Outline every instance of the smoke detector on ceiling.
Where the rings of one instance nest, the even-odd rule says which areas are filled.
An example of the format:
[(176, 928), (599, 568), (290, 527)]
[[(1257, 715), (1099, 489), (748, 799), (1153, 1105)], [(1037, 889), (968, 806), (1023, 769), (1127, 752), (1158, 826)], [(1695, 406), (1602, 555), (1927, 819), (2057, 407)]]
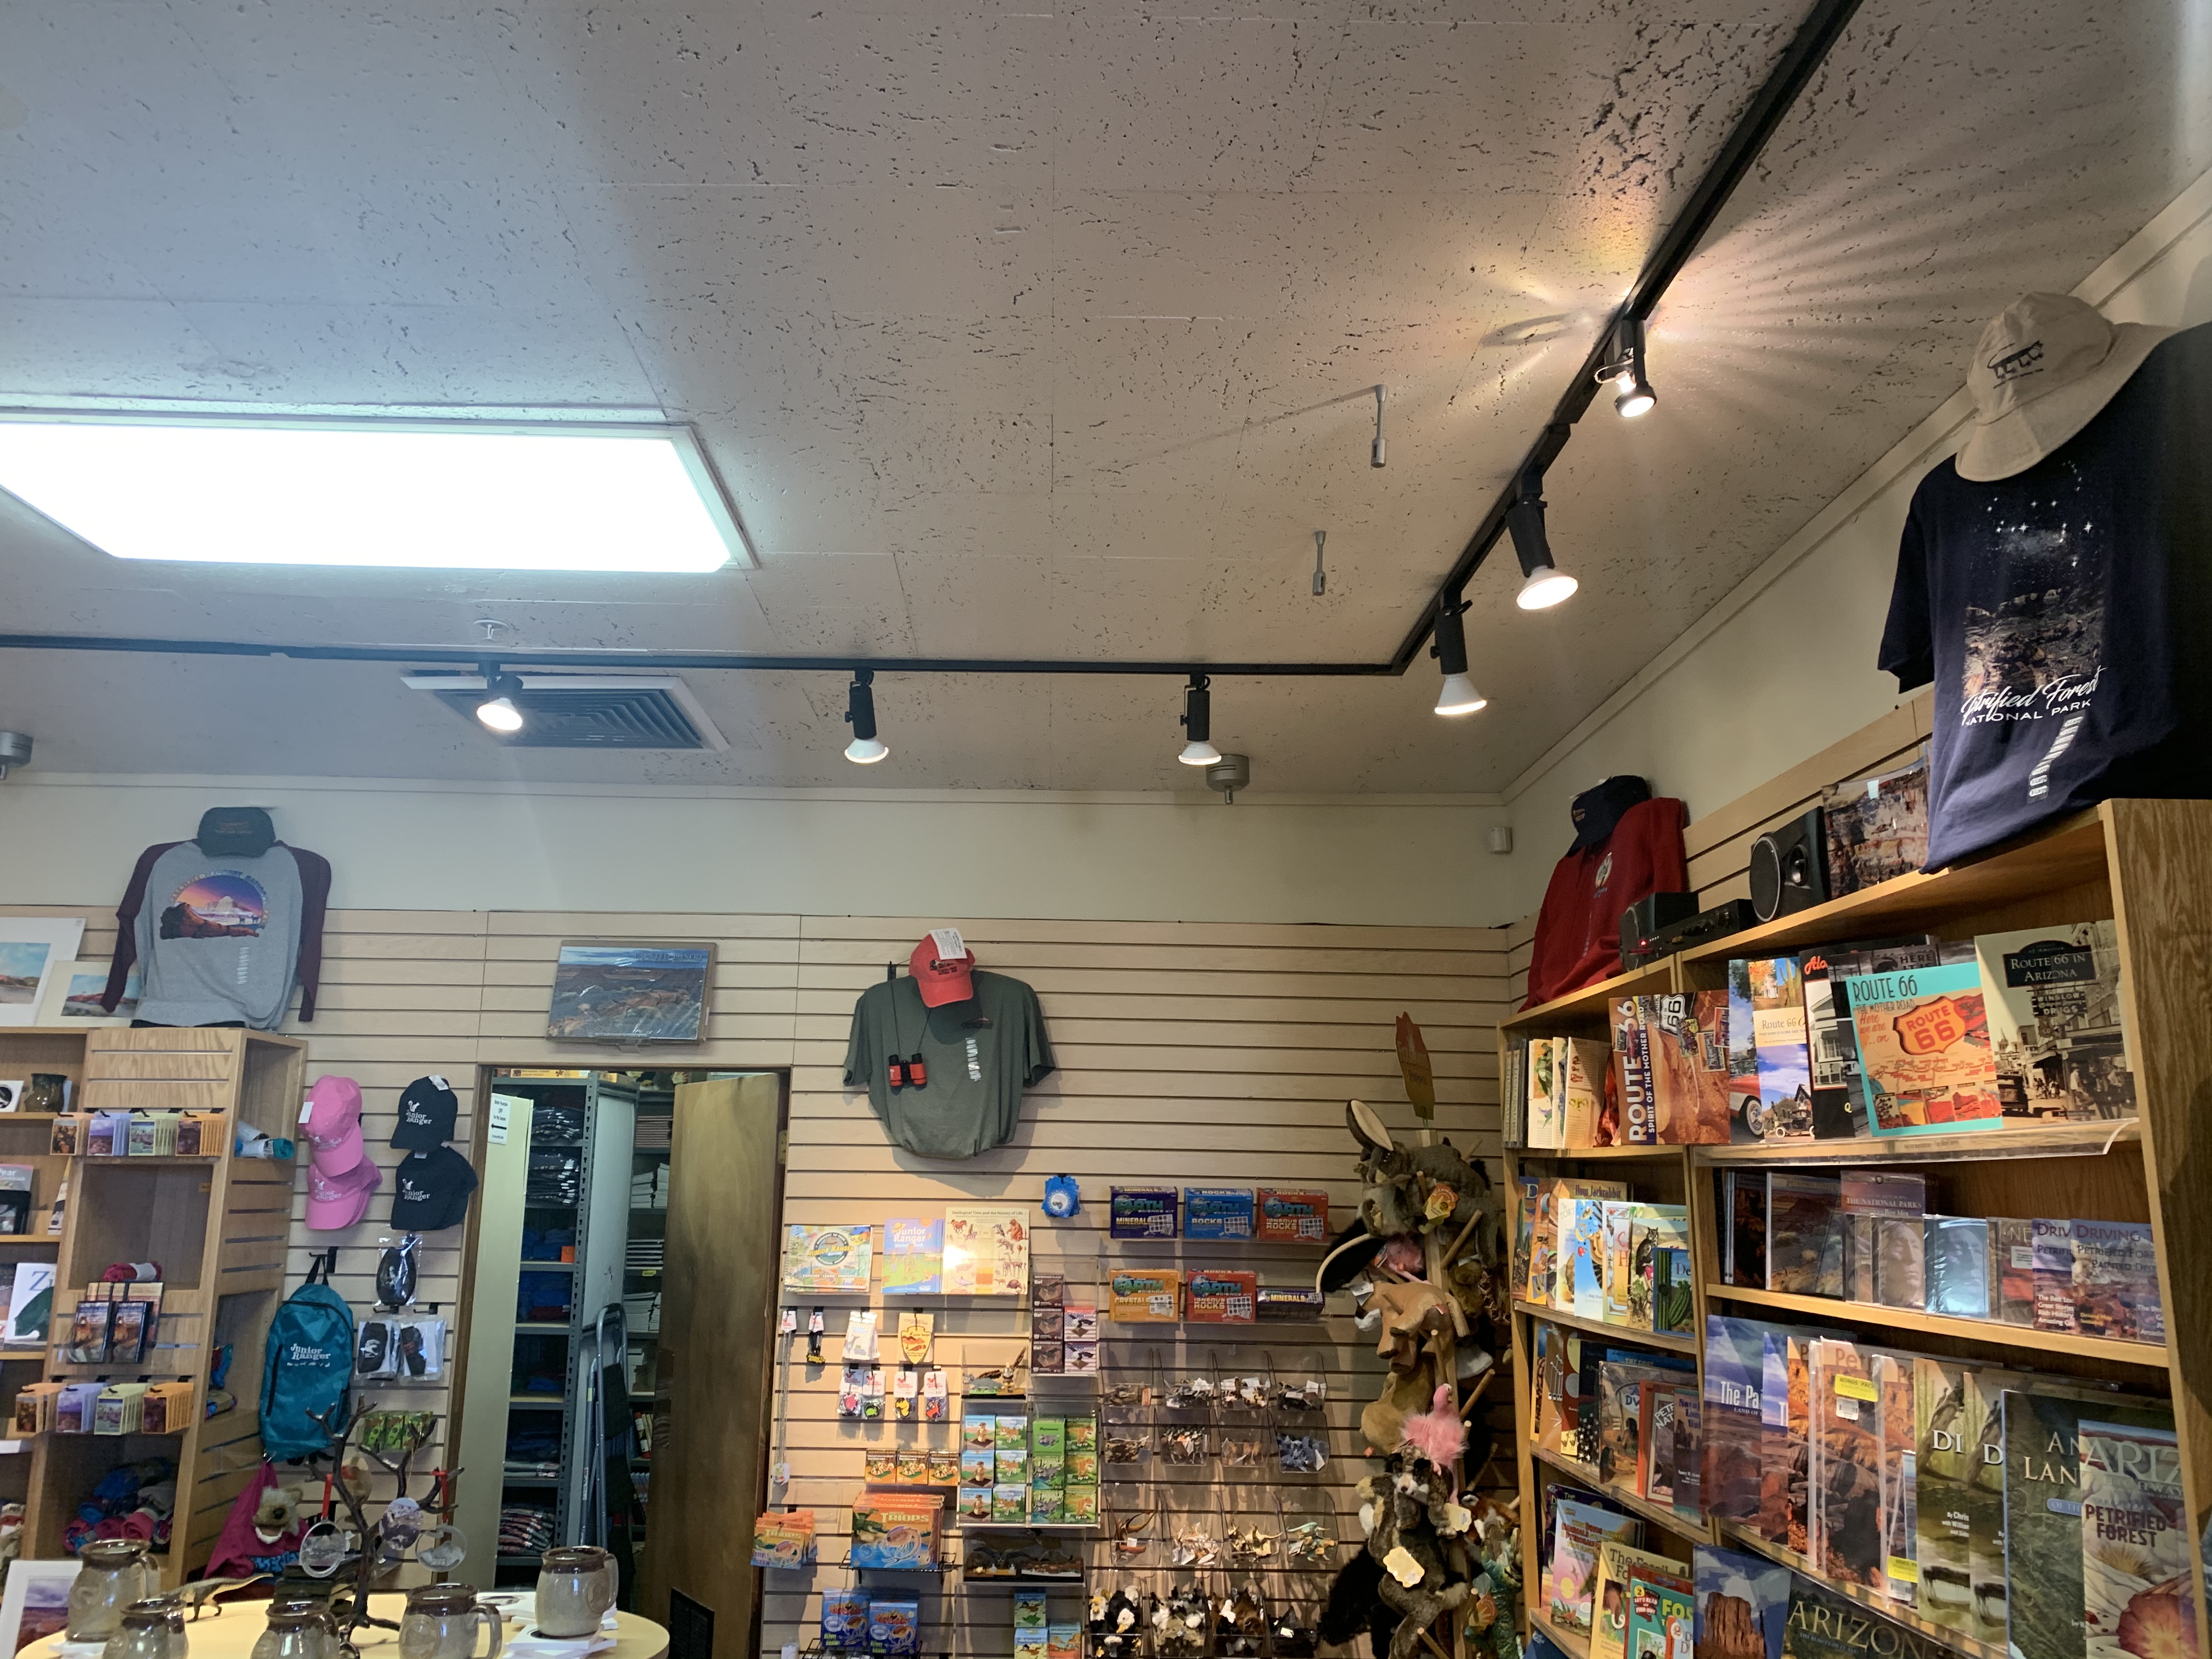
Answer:
[(402, 677), (408, 688), (431, 694), (478, 731), (506, 746), (585, 750), (726, 751), (729, 745), (680, 677), (668, 676), (521, 672), (511, 699), (523, 720), (512, 732), (490, 732), (477, 720), (477, 708), (487, 689), (487, 680), (478, 673), (422, 672)]
[(10, 730), (0, 730), (0, 780), (5, 780), (10, 769), (26, 766), (30, 763), (34, 740), (30, 734)]

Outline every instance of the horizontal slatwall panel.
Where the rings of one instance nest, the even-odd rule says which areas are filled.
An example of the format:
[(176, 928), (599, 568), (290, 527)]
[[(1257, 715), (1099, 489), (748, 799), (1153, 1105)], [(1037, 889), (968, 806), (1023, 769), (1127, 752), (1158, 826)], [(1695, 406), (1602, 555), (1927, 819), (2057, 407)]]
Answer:
[[(602, 1047), (550, 1043), (543, 1035), (556, 951), (563, 939), (706, 940), (716, 949), (709, 1043), (652, 1057), (697, 1067), (789, 1068), (793, 1079), (786, 1219), (844, 1222), (935, 1212), (957, 1201), (1018, 1203), (1037, 1217), (1036, 1265), (1089, 1285), (1121, 1260), (1259, 1267), (1267, 1284), (1310, 1283), (1317, 1250), (1107, 1245), (1099, 1234), (1107, 1188), (1120, 1184), (1285, 1185), (1328, 1190), (1340, 1224), (1358, 1199), (1343, 1102), (1364, 1097), (1401, 1131), (1413, 1127), (1390, 1042), (1400, 1011), (1420, 1022), (1437, 1068), (1440, 1127), (1498, 1177), (1494, 1024), (1510, 1005), (1504, 930), (997, 921), (958, 921), (984, 964), (1037, 989), (1061, 1069), (1029, 1095), (1009, 1145), (960, 1164), (930, 1164), (893, 1148), (841, 1070), (854, 1000), (940, 919), (804, 918), (787, 915), (343, 911), (328, 917), (318, 1018), (285, 1027), (309, 1039), (307, 1075), (348, 1074), (363, 1088), (365, 1136), (386, 1181), (362, 1224), (335, 1233), (305, 1229), (303, 1185), (295, 1190), (288, 1273), (296, 1286), (315, 1249), (341, 1248), (337, 1287), (360, 1314), (369, 1308), (398, 1152), (387, 1146), (402, 1089), (426, 1072), (444, 1074), (463, 1094), (456, 1144), (469, 1145), (478, 1066), (635, 1063)], [(1341, 1316), (1320, 1324), (1206, 1333), (1203, 1328), (1104, 1327), (1107, 1366), (1124, 1377), (1212, 1370), (1322, 1376), (1333, 1462), (1322, 1476), (1274, 1479), (1272, 1469), (1159, 1471), (1170, 1516), (1212, 1503), (1237, 1523), (1276, 1528), (1279, 1486), (1294, 1521), (1309, 1508), (1356, 1540), (1356, 1415), (1380, 1376), (1371, 1346)], [(957, 1425), (857, 1425), (836, 1418), (836, 1368), (791, 1367), (785, 1426), (797, 1498), (824, 1510), (823, 1562), (842, 1562), (849, 1506), (870, 1445), (956, 1445)], [(926, 1651), (998, 1656), (1012, 1652), (1009, 1598), (980, 1590), (925, 1601)], [(1009, 1308), (939, 1301), (940, 1358), (955, 1370), (1013, 1358), (1024, 1320)], [(810, 1636), (822, 1586), (849, 1582), (841, 1565), (771, 1577), (764, 1609), (765, 1648)], [(459, 1230), (425, 1243), (420, 1299), (455, 1317), (461, 1254)], [(1036, 1210), (1044, 1175), (1073, 1173), (1087, 1195), (1081, 1218), (1052, 1224)], [(9, 912), (85, 916), (84, 958), (112, 951), (112, 911), (90, 904)], [(388, 1404), (444, 1412), (446, 1389), (413, 1385), (379, 1391)], [(1137, 1577), (1165, 1579), (1158, 1524)], [(1327, 1578), (1308, 1576), (1297, 1589), (1316, 1600)], [(1490, 1403), (1510, 1423), (1505, 1388)]]
[[(964, 921), (958, 924), (982, 965), (1023, 979), (1037, 989), (1060, 1069), (1025, 1097), (1018, 1130), (1006, 1146), (956, 1164), (920, 1159), (890, 1146), (841, 1072), (854, 998), (907, 955), (923, 926), (910, 920), (807, 919), (803, 927), (786, 1203), (788, 1221), (878, 1223), (962, 1202), (1019, 1203), (1032, 1217), (1033, 1267), (1065, 1274), (1080, 1300), (1120, 1266), (1254, 1267), (1265, 1285), (1310, 1284), (1321, 1251), (1297, 1248), (1111, 1243), (1103, 1234), (1111, 1185), (1277, 1185), (1326, 1190), (1338, 1225), (1358, 1203), (1345, 1100), (1365, 1098), (1401, 1132), (1413, 1127), (1392, 1048), (1392, 1024), (1401, 1009), (1421, 1023), (1437, 1072), (1440, 1127), (1498, 1170), (1493, 1024), (1504, 1012), (1505, 962), (1498, 930)], [(1194, 1375), (1321, 1376), (1329, 1402), (1314, 1419), (1333, 1455), (1321, 1475), (1279, 1475), (1273, 1468), (1138, 1466), (1142, 1478), (1104, 1487), (1117, 1519), (1158, 1507), (1143, 1554), (1118, 1563), (1104, 1540), (1081, 1541), (1096, 1574), (1164, 1588), (1172, 1577), (1165, 1536), (1182, 1526), (1263, 1528), (1320, 1515), (1340, 1540), (1358, 1540), (1356, 1418), (1381, 1376), (1372, 1346), (1341, 1316), (1315, 1325), (1224, 1328), (1102, 1324), (1103, 1382), (1174, 1382)], [(784, 1452), (793, 1469), (793, 1502), (816, 1507), (823, 1532), (813, 1571), (768, 1577), (763, 1650), (812, 1638), (823, 1588), (849, 1584), (848, 1512), (872, 1449), (957, 1449), (959, 1399), (945, 1425), (853, 1422), (836, 1413), (844, 1305), (830, 1297), (829, 1366), (787, 1366)], [(915, 1298), (939, 1316), (938, 1358), (953, 1375), (1006, 1362), (1023, 1349), (1024, 1310), (980, 1298)], [(942, 1591), (922, 1589), (923, 1651), (998, 1656), (1012, 1653), (1011, 1601), (1001, 1590)], [(1082, 1182), (1079, 1217), (1053, 1223), (1036, 1209), (1044, 1175), (1066, 1172)], [(1218, 1432), (1318, 1431), (1291, 1417), (1216, 1413)], [(1272, 1591), (1317, 1607), (1327, 1574), (1259, 1573)], [(1053, 1618), (1077, 1618), (1075, 1594), (1055, 1592)], [(1019, 1410), (1044, 1412), (1047, 1383)]]

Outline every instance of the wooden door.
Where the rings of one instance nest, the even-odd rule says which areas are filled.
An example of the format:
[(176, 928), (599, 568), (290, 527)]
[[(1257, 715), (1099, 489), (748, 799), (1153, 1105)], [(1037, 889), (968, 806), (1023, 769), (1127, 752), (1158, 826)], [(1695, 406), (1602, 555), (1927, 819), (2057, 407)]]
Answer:
[(760, 1574), (750, 1566), (750, 1538), (764, 1490), (769, 1420), (769, 1382), (777, 1281), (781, 1078), (764, 1073), (681, 1085), (676, 1090), (661, 1318), (654, 1392), (654, 1440), (638, 1612), (666, 1624), (672, 1589), (705, 1606), (714, 1615), (716, 1650), (726, 1659), (751, 1653)]

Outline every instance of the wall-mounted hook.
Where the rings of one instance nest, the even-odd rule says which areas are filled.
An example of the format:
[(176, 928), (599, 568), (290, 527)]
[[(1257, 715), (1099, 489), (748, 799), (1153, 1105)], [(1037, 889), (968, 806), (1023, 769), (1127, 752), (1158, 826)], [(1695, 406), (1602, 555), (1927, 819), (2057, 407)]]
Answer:
[(1316, 529), (1313, 533), (1316, 548), (1316, 563), (1312, 580), (1312, 592), (1315, 597), (1322, 596), (1325, 592), (1327, 577), (1323, 562), (1323, 555), (1327, 532)]
[(1379, 384), (1373, 388), (1376, 403), (1376, 428), (1370, 452), (1370, 467), (1381, 468), (1386, 465), (1386, 449), (1382, 422), (1386, 392), (1385, 387)]

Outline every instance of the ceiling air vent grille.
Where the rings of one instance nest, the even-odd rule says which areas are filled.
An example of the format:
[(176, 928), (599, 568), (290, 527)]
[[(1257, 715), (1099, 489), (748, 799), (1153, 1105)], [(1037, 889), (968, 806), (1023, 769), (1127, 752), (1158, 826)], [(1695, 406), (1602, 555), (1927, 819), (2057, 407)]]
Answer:
[(483, 677), (473, 674), (415, 674), (404, 677), (407, 686), (432, 694), (487, 738), (509, 747), (637, 750), (725, 750), (728, 744), (681, 679), (672, 676), (579, 675), (520, 673), (522, 689), (512, 700), (525, 719), (520, 731), (505, 734), (492, 732), (476, 720), (475, 709), (486, 688)]

